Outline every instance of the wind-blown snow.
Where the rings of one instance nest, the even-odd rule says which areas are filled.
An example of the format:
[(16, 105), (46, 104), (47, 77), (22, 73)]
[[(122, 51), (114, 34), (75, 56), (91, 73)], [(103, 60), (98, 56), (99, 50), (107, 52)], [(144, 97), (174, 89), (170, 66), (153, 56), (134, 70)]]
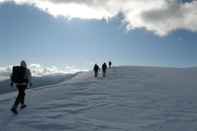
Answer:
[(18, 130), (23, 131), (100, 131), (197, 131), (197, 94), (196, 96), (197, 88), (197, 69), (195, 68), (180, 69), (174, 68), (142, 67), (115, 67), (107, 71), (107, 78), (104, 79), (100, 77), (97, 79), (93, 78), (92, 72), (79, 73), (78, 75), (67, 81), (58, 84), (45, 87), (27, 90), (27, 101), (28, 107), (22, 111), (16, 116), (12, 114), (9, 110), (14, 100), (16, 94), (12, 93), (0, 95), (0, 131), (14, 131)]

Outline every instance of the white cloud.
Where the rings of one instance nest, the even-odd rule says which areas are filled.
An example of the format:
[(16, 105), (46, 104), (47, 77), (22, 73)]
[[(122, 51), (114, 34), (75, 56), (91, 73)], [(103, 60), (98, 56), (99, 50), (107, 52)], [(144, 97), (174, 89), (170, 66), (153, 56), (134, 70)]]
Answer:
[[(42, 76), (49, 75), (58, 74), (62, 74), (75, 73), (81, 71), (83, 71), (72, 66), (65, 66), (64, 69), (60, 69), (55, 66), (45, 66), (38, 64), (31, 64), (29, 67), (29, 68), (31, 71), (33, 76)], [(7, 67), (0, 67), (0, 80), (7, 79), (8, 79), (11, 73), (12, 69), (12, 65), (11, 65)]]
[[(67, 18), (95, 19), (101, 20), (102, 18), (107, 20), (115, 16), (120, 13), (124, 14), (124, 18), (122, 21), (126, 23), (128, 30), (139, 28), (143, 28), (149, 31), (156, 33), (157, 35), (164, 36), (171, 32), (172, 32), (178, 29), (184, 29), (192, 31), (197, 31), (197, 1), (195, 0), (188, 2), (179, 2), (182, 0), (9, 0), (10, 1), (14, 1), (18, 4), (31, 4), (54, 16), (63, 16)], [(6, 0), (0, 0), (1, 2), (5, 2)]]
[(39, 64), (31, 64), (29, 67), (29, 68), (34, 76), (41, 76), (45, 75), (58, 74), (62, 74), (75, 73), (80, 71), (80, 70), (76, 68), (71, 66), (67, 66), (63, 69), (60, 69), (55, 66), (43, 66)]
[(8, 79), (10, 75), (11, 70), (11, 66), (7, 66), (9, 67), (0, 67), (0, 81), (3, 80)]

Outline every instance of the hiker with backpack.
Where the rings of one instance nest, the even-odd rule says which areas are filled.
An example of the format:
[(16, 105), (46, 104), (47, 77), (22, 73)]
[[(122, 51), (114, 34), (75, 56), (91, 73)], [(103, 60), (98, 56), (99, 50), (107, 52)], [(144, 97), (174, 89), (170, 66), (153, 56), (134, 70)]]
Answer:
[(105, 62), (102, 66), (102, 71), (103, 77), (107, 77), (106, 76), (107, 64)]
[(100, 70), (99, 66), (96, 64), (95, 63), (93, 70), (94, 70), (94, 74), (95, 78), (98, 77), (98, 73)]
[(20, 66), (14, 66), (12, 70), (11, 79), (11, 85), (12, 87), (15, 83), (15, 85), (18, 91), (18, 95), (17, 96), (14, 104), (11, 109), (12, 112), (16, 114), (18, 113), (17, 110), (19, 104), (21, 104), (21, 107), (20, 108), (22, 109), (26, 107), (25, 102), (25, 90), (29, 87), (27, 86), (32, 86), (31, 79), (31, 73), (29, 69), (28, 70), (27, 65), (25, 61), (21, 61)]

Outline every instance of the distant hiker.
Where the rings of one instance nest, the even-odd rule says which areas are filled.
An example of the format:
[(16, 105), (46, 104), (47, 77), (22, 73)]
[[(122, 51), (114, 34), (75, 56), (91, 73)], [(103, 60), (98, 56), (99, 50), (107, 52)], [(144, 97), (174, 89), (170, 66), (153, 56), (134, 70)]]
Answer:
[(98, 77), (98, 73), (100, 69), (98, 65), (96, 64), (95, 63), (94, 67), (93, 71), (94, 69), (94, 74), (95, 78)]
[(113, 67), (112, 66), (112, 62), (110, 60), (109, 62), (109, 68)]
[(102, 72), (104, 78), (106, 75), (107, 66), (105, 62), (102, 66)]
[(18, 91), (18, 94), (14, 104), (12, 108), (11, 107), (11, 111), (15, 113), (16, 114), (18, 113), (17, 110), (18, 105), (21, 104), (21, 109), (25, 108), (26, 106), (24, 102), (25, 98), (25, 89), (29, 86), (27, 85), (32, 86), (31, 81), (31, 73), (29, 69), (28, 69), (25, 61), (21, 61), (20, 66), (14, 66), (12, 70), (11, 79), (11, 85), (12, 87), (14, 83)]

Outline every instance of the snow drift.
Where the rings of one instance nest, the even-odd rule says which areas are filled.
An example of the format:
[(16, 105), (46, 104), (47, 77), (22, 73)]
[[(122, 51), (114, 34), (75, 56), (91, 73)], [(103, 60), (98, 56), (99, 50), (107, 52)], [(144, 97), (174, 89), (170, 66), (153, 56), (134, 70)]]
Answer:
[(98, 79), (93, 78), (92, 72), (79, 73), (78, 75), (67, 81), (62, 82), (58, 84), (27, 90), (27, 109), (21, 110), (17, 116), (13, 115), (9, 110), (14, 100), (16, 93), (9, 93), (0, 95), (0, 131), (14, 131), (18, 130), (23, 131), (100, 131), (197, 131), (197, 94), (196, 96), (197, 89), (197, 68), (180, 68), (182, 69), (172, 68), (146, 67), (116, 67), (108, 70), (106, 78), (99, 77)]

